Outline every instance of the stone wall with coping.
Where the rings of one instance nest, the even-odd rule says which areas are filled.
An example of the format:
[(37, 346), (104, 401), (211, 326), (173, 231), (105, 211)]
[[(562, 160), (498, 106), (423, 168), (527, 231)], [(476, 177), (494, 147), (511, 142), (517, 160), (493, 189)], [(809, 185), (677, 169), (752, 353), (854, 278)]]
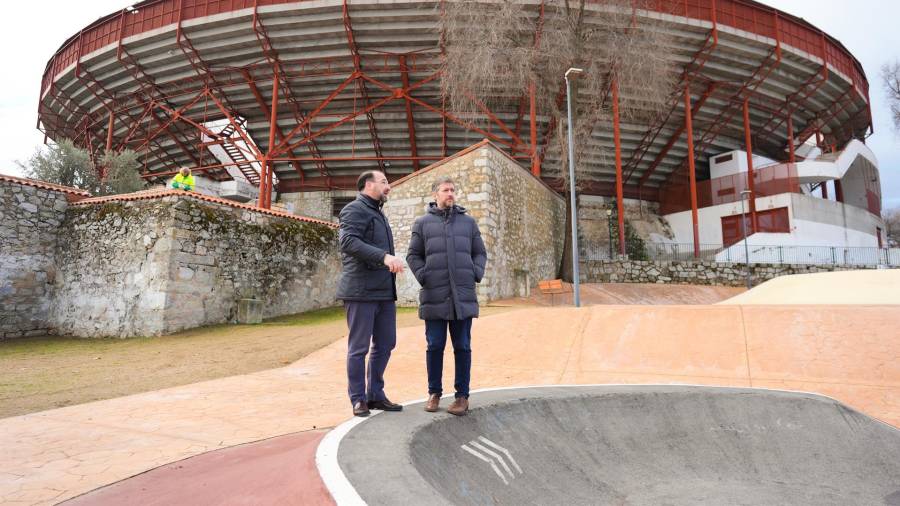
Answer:
[(28, 184), (25, 180), (5, 176), (0, 179), (0, 339), (44, 335), (52, 332), (49, 317), (51, 302), (51, 290), (57, 278), (56, 262), (57, 236), (58, 229), (64, 220), (72, 193)]
[[(458, 201), (478, 223), (488, 254), (486, 273), (477, 289), (480, 302), (525, 295), (540, 279), (555, 278), (562, 252), (565, 203), (561, 197), (489, 142), (483, 141), (447, 159), (393, 183), (389, 201), (385, 205), (384, 211), (392, 226), (397, 254), (402, 258), (406, 257), (413, 221), (425, 213), (426, 206), (431, 200), (431, 184), (438, 176), (449, 176), (457, 182)], [(398, 277), (398, 295), (401, 304), (418, 304), (419, 284), (408, 270)]]
[(186, 196), (172, 195), (159, 198), (78, 203), (70, 209), (59, 236), (60, 245), (56, 259), (60, 279), (54, 295), (51, 323), (59, 333), (90, 337), (110, 336), (119, 337), (159, 335), (203, 325), (234, 322), (240, 298), (262, 299), (265, 318), (332, 306), (340, 267), (335, 226), (308, 222)]
[[(615, 261), (601, 260), (599, 261), (581, 261), (580, 266), (580, 277), (583, 282), (598, 283), (650, 283), (740, 286), (746, 286), (746, 268), (744, 264), (711, 262), (645, 261), (619, 260)], [(874, 269), (872, 265), (836, 265), (782, 264), (751, 264), (752, 283), (756, 285), (770, 279), (784, 275), (864, 269)]]

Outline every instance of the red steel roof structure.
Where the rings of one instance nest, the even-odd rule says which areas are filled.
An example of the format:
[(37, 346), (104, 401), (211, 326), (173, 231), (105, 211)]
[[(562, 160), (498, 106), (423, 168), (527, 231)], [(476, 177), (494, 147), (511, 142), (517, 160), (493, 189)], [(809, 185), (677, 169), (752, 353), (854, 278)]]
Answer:
[[(551, 139), (550, 117), (530, 109), (528, 97), (509, 101), (508, 106), (482, 110), (491, 127), (479, 128), (444, 109), (440, 94), (438, 17), (440, 1), (314, 0), (147, 0), (97, 20), (67, 40), (48, 62), (41, 84), (38, 127), (51, 139), (69, 138), (92, 150), (132, 148), (140, 153), (147, 179), (171, 175), (184, 165), (218, 179), (242, 176), (265, 189), (274, 181), (266, 166), (275, 171), (279, 192), (353, 188), (358, 172), (379, 166), (395, 180), (487, 137), (557, 189), (561, 183), (558, 161), (546, 152)], [(814, 135), (822, 146), (839, 148), (853, 138), (863, 139), (872, 132), (867, 80), (859, 62), (836, 40), (801, 19), (751, 0), (654, 0), (652, 10), (635, 11), (636, 16), (653, 16), (675, 35), (672, 53), (684, 70), (680, 91), (656, 124), (615, 123), (617, 128), (597, 128), (588, 142), (590, 150), (618, 150), (617, 164), (601, 157), (582, 168), (584, 192), (656, 200), (673, 176), (691, 171), (695, 179), (706, 179), (701, 162), (720, 152), (744, 148), (780, 161), (794, 158), (794, 148)], [(543, 0), (523, 0), (523, 7), (539, 27)], [(229, 154), (227, 164), (209, 150), (215, 145)]]

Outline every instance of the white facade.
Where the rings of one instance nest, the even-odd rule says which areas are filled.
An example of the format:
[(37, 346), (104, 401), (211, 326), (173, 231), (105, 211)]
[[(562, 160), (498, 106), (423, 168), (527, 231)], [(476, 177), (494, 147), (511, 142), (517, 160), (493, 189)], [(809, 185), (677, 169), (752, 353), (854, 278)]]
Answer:
[[(785, 193), (755, 198), (756, 212), (786, 208), (790, 230), (783, 233), (757, 233), (748, 235), (748, 244), (756, 246), (795, 247), (875, 248), (886, 245), (884, 234), (885, 227), (881, 218), (869, 211), (873, 195), (880, 195), (876, 158), (869, 148), (859, 141), (853, 141), (842, 151), (795, 163), (796, 177), (803, 193)], [(724, 244), (722, 218), (742, 215), (741, 201), (698, 208), (699, 241), (702, 249), (708, 250)], [(712, 178), (731, 176), (747, 172), (747, 156), (743, 150), (710, 157)], [(674, 234), (673, 243), (693, 244), (693, 230), (691, 210), (664, 215)], [(828, 199), (809, 193), (810, 184), (841, 181), (843, 202), (836, 202), (833, 190)], [(733, 259), (737, 256), (743, 258), (744, 245), (739, 244), (719, 255)], [(768, 164), (775, 163), (762, 157), (754, 157), (754, 166)], [(749, 213), (749, 201), (745, 201), (743, 213)]]
[[(760, 197), (756, 199), (757, 212), (787, 207), (791, 233), (759, 233), (748, 236), (758, 244), (768, 244), (789, 246), (827, 246), (878, 247), (877, 228), (884, 230), (883, 220), (865, 210), (854, 206), (807, 195), (786, 193), (768, 197)], [(741, 202), (736, 202), (698, 209), (699, 242), (704, 245), (723, 245), (721, 218), (741, 214)], [(675, 236), (672, 242), (681, 243), (693, 243), (691, 211), (684, 211), (664, 216)], [(745, 201), (745, 212), (749, 212), (749, 202)], [(767, 242), (759, 242), (763, 236)]]

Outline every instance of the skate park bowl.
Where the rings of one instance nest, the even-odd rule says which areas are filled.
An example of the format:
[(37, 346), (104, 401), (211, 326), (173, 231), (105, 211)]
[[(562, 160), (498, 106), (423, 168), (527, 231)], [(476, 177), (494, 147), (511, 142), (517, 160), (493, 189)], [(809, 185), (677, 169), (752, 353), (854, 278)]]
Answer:
[(337, 504), (446, 504), (775, 505), (900, 505), (900, 430), (862, 414), (830, 398), (815, 394), (759, 389), (689, 386), (619, 386), (597, 385), (497, 389), (473, 393), (469, 416), (457, 417), (445, 413), (452, 396), (444, 397), (440, 413), (425, 413), (421, 402), (409, 404), (401, 414), (379, 413), (367, 419), (352, 419), (331, 432), (319, 446), (316, 463)]

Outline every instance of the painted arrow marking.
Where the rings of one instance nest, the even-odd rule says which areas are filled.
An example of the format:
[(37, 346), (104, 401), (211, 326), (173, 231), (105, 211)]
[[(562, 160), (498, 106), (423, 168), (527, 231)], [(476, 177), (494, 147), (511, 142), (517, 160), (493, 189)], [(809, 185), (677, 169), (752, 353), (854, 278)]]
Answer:
[(510, 479), (514, 479), (516, 475), (510, 466), (500, 453), (506, 456), (512, 466), (519, 474), (523, 474), (523, 471), (507, 449), (491, 441), (483, 436), (479, 436), (477, 440), (473, 440), (465, 444), (461, 445), (461, 449), (488, 463), (505, 484), (508, 486), (509, 482), (506, 476), (497, 465), (498, 462), (509, 476)]

